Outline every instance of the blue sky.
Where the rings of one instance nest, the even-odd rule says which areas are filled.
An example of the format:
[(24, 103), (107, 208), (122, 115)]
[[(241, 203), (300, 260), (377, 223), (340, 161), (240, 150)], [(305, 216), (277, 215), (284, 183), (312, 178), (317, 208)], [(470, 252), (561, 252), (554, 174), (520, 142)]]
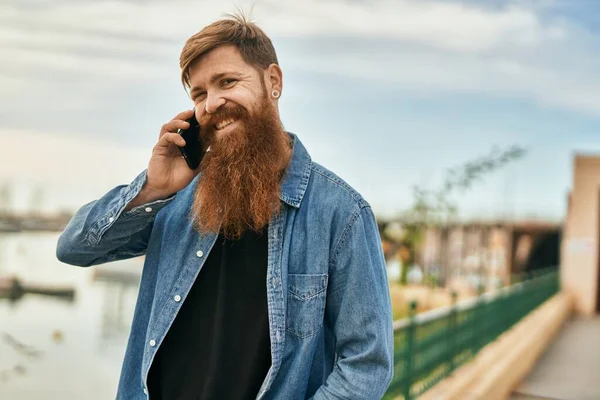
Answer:
[[(401, 0), (377, 1), (311, 0), (303, 1), (254, 1), (253, 17), (273, 39), (284, 73), (284, 87), (280, 107), (285, 127), (299, 135), (316, 161), (333, 170), (361, 192), (379, 214), (390, 216), (410, 205), (412, 184), (437, 187), (446, 169), (488, 153), (493, 146), (525, 145), (528, 155), (457, 198), (464, 218), (534, 217), (558, 219), (563, 216), (571, 178), (572, 155), (577, 152), (600, 153), (600, 3), (593, 1), (485, 1)], [(95, 1), (62, 0), (49, 2), (8, 0), (0, 6), (0, 132), (0, 182), (13, 186), (13, 208), (28, 209), (33, 187), (42, 187), (45, 209), (75, 209), (118, 184), (127, 183), (145, 167), (161, 125), (181, 110), (191, 107), (179, 81), (178, 56), (185, 39), (237, 5), (249, 10), (252, 4), (180, 0), (171, 2)]]

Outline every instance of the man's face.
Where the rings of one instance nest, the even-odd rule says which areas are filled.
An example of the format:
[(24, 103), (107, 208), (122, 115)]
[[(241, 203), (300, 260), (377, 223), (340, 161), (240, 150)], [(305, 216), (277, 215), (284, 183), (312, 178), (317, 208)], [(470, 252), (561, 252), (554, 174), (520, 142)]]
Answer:
[(190, 95), (194, 103), (196, 118), (201, 124), (203, 139), (211, 142), (238, 129), (244, 130), (242, 125), (252, 116), (256, 116), (261, 106), (268, 100), (264, 83), (264, 77), (254, 68), (245, 62), (236, 47), (232, 45), (225, 45), (212, 50), (191, 66), (190, 71)]
[(195, 104), (196, 117), (201, 126), (201, 138), (205, 146), (211, 146), (211, 151), (206, 153), (201, 162), (201, 176), (196, 191), (193, 206), (195, 225), (203, 232), (220, 232), (229, 237), (236, 238), (249, 228), (259, 232), (280, 208), (280, 181), (292, 154), (290, 137), (284, 132), (277, 110), (277, 99), (271, 95), (273, 90), (281, 91), (282, 71), (274, 63), (261, 73), (245, 62), (237, 49), (231, 45), (219, 47), (206, 54), (190, 68), (190, 94)]

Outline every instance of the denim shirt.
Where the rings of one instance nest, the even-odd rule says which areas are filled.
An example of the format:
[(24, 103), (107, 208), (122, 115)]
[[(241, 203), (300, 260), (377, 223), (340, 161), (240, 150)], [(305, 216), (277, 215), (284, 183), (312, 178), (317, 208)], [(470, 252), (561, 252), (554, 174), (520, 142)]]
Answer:
[[(381, 399), (393, 376), (393, 337), (391, 304), (384, 260), (377, 223), (370, 205), (342, 179), (313, 161), (296, 135), (289, 133), (293, 141), (293, 155), (282, 180), (280, 198), (283, 209), (270, 221), (268, 237), (267, 294), (272, 363), (256, 399), (294, 400), (299, 399)], [(156, 201), (125, 211), (125, 207), (140, 191), (146, 180), (146, 170), (130, 183), (116, 187), (97, 200), (90, 202), (77, 211), (59, 238), (56, 251), (59, 261), (78, 266), (88, 266), (145, 255), (138, 297), (118, 388), (117, 399), (129, 400), (148, 399), (147, 378), (151, 363), (217, 238), (216, 234), (203, 235), (193, 228), (189, 213), (199, 176), (184, 189), (167, 199)]]

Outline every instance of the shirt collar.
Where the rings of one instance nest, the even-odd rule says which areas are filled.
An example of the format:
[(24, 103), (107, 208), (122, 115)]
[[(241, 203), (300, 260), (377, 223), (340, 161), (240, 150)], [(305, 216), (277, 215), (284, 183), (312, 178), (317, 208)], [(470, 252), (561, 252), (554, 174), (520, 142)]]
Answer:
[(280, 195), (280, 199), (289, 205), (298, 208), (306, 191), (310, 175), (312, 162), (311, 158), (306, 149), (299, 139), (295, 134), (288, 132), (288, 134), (292, 140), (292, 157), (287, 167), (281, 183)]

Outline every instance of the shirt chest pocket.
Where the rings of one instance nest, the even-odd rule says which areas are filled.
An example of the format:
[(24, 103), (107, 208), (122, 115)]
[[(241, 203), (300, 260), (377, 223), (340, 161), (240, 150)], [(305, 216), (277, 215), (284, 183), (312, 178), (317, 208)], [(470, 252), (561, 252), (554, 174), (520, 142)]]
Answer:
[(288, 274), (288, 292), (287, 315), (286, 323), (288, 332), (297, 337), (302, 338), (306, 338), (317, 333), (322, 326), (324, 314), (328, 276), (327, 274)]

